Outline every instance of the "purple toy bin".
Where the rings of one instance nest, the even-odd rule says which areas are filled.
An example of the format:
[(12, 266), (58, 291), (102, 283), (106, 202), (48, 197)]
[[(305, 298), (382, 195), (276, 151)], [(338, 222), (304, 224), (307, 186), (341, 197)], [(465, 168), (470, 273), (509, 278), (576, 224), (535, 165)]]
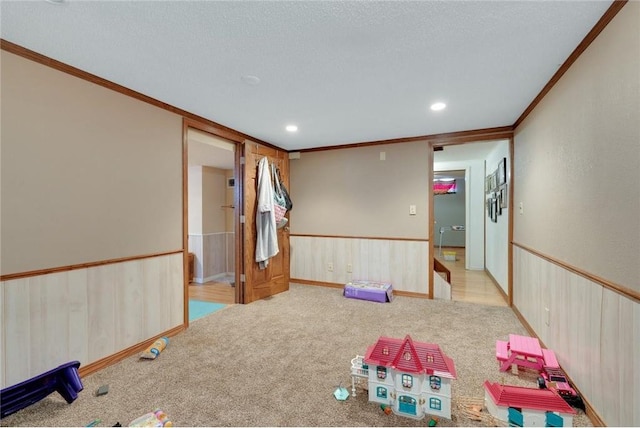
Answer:
[(78, 397), (78, 393), (84, 388), (78, 372), (80, 362), (74, 361), (60, 366), (30, 379), (4, 389), (0, 392), (1, 410), (0, 418), (3, 418), (35, 403), (39, 401), (55, 391), (59, 392), (65, 400), (69, 403), (73, 402)]
[(385, 303), (393, 301), (393, 289), (392, 284), (388, 283), (362, 280), (358, 280), (347, 283), (344, 287), (343, 295), (348, 298), (366, 300)]

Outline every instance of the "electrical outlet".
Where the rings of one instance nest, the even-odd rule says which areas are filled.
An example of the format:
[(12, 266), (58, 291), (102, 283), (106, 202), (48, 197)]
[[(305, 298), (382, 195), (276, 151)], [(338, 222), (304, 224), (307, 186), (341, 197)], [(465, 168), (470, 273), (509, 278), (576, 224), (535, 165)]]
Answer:
[(549, 308), (545, 308), (545, 323), (548, 327), (550, 324), (550, 310)]
[(520, 202), (519, 205), (519, 214), (522, 215), (524, 214), (524, 211), (523, 202)]
[(333, 272), (334, 270), (334, 266), (332, 262), (330, 262), (329, 264), (328, 262), (327, 268), (329, 272)]
[(352, 264), (350, 263), (348, 264), (347, 265), (347, 273), (352, 273)]
[(412, 215), (416, 215), (416, 205), (410, 205), (409, 210), (409, 214)]

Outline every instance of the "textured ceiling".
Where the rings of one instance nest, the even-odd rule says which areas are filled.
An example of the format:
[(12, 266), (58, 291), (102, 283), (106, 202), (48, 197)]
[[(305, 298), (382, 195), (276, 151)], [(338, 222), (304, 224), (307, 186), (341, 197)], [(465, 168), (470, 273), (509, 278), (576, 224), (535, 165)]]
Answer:
[[(512, 125), (612, 3), (609, 1), (404, 1), (400, 2), (338, 1), (65, 1), (57, 5), (52, 1), (1, 1), (1, 34), (4, 39), (280, 147), (291, 150)], [(439, 113), (428, 110), (434, 101), (444, 101), (449, 106)], [(258, 85), (247, 84), (241, 77), (249, 75), (260, 78)], [(284, 128), (292, 122), (300, 128), (296, 134), (287, 133)]]

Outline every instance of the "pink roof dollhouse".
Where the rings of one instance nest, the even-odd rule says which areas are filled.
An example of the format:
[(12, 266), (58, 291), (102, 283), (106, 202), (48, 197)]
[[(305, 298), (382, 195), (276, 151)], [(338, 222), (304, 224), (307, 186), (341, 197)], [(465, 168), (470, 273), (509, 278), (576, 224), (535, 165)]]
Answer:
[(492, 416), (513, 426), (573, 426), (573, 416), (577, 412), (559, 396), (554, 390), (505, 385), (484, 381), (485, 395), (485, 405)]
[(395, 414), (420, 420), (427, 414), (451, 419), (451, 380), (456, 379), (456, 372), (453, 360), (447, 357), (438, 345), (413, 341), (408, 334), (404, 339), (380, 337), (377, 342), (368, 348), (364, 356), (356, 356), (352, 361), (352, 392), (355, 397), (355, 385), (359, 378), (367, 378), (369, 401), (389, 405)]

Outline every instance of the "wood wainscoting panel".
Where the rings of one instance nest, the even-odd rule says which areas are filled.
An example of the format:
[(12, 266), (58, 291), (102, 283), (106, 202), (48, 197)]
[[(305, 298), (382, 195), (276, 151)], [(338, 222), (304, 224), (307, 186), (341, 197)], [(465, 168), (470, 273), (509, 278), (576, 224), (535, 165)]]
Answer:
[[(6, 367), (4, 355), (5, 357), (5, 353), (4, 340), (5, 342), (4, 328), (0, 327), (0, 356), (4, 356), (0, 360), (0, 385), (4, 385), (6, 377), (5, 369)], [(0, 288), (0, 326), (5, 326), (4, 325), (5, 323), (4, 316), (4, 284)]]
[(221, 232), (217, 233), (211, 233), (203, 235), (203, 272), (202, 277), (204, 282), (208, 282), (213, 277), (226, 273), (226, 232)]
[(291, 245), (291, 278), (309, 281), (344, 284), (352, 280), (367, 280), (391, 282), (395, 290), (424, 294), (428, 293), (428, 274), (433, 271), (428, 260), (428, 241), (412, 240), (377, 239), (337, 237), (299, 236), (292, 235), (290, 239)]
[(163, 275), (161, 261), (158, 259), (153, 259), (144, 265), (143, 290), (145, 304), (141, 309), (143, 313), (143, 322), (141, 325), (143, 329), (143, 334), (145, 338), (154, 336), (162, 331), (163, 317), (161, 306), (162, 304), (162, 296), (160, 291), (164, 286), (165, 275)]
[[(542, 258), (524, 249), (514, 246), (514, 276), (513, 285), (514, 305), (546, 347), (554, 350), (559, 362), (599, 418), (609, 426), (640, 426), (640, 412), (637, 405), (640, 392), (640, 304), (634, 300), (589, 279)], [(549, 311), (548, 319), (546, 313), (547, 307)]]
[(135, 262), (129, 262), (116, 265), (117, 273), (117, 277), (121, 279), (116, 283), (115, 307), (120, 308), (116, 317), (115, 315), (115, 347), (118, 349), (123, 349), (138, 341), (143, 334), (141, 326), (143, 325), (143, 313), (140, 309), (144, 307), (144, 282), (143, 284), (144, 273), (143, 264)]
[(184, 293), (182, 252), (154, 257), (20, 278), (2, 282), (2, 335), (4, 339), (2, 350), (2, 388), (13, 385), (70, 361), (77, 360), (84, 366), (108, 358), (161, 333), (183, 325), (183, 297)]
[(177, 254), (175, 259), (169, 258), (164, 259), (166, 280), (163, 288), (166, 292), (168, 299), (169, 309), (165, 316), (165, 322), (166, 328), (157, 333), (159, 334), (164, 331), (173, 329), (177, 326), (184, 324), (185, 310), (184, 268), (183, 263), (183, 258), (182, 254)]
[(2, 282), (3, 298), (3, 322), (2, 327), (5, 340), (2, 362), (5, 373), (4, 383), (0, 387), (4, 388), (30, 378), (29, 363), (31, 350), (30, 346), (29, 285), (29, 277), (10, 281)]
[[(602, 394), (602, 408), (607, 409), (605, 420), (609, 426), (640, 426), (640, 304), (624, 297), (612, 290), (603, 287), (601, 349), (599, 362), (601, 382), (600, 387), (605, 386), (606, 393)], [(609, 378), (616, 382), (608, 382)]]
[(195, 259), (194, 268), (194, 282), (202, 281), (203, 275), (203, 236), (198, 234), (189, 234), (188, 237), (188, 244), (189, 252), (193, 253)]
[[(100, 266), (88, 270), (87, 293), (88, 317), (88, 338), (87, 336), (89, 354), (88, 357), (90, 361), (101, 359), (111, 354), (117, 349), (115, 336), (116, 332), (116, 317), (115, 300), (117, 289), (116, 281), (117, 265), (112, 264), (108, 265)], [(138, 327), (131, 326), (135, 329)]]
[[(69, 340), (68, 355), (81, 362), (90, 361), (89, 356), (89, 327), (88, 323), (89, 315), (88, 296), (87, 298), (88, 289), (87, 285), (88, 277), (88, 269), (80, 269), (67, 272), (68, 301), (67, 308), (69, 319)], [(72, 359), (68, 359), (66, 362)]]
[(434, 299), (438, 299), (451, 300), (452, 298), (451, 284), (445, 280), (441, 274), (433, 270), (434, 280)]

